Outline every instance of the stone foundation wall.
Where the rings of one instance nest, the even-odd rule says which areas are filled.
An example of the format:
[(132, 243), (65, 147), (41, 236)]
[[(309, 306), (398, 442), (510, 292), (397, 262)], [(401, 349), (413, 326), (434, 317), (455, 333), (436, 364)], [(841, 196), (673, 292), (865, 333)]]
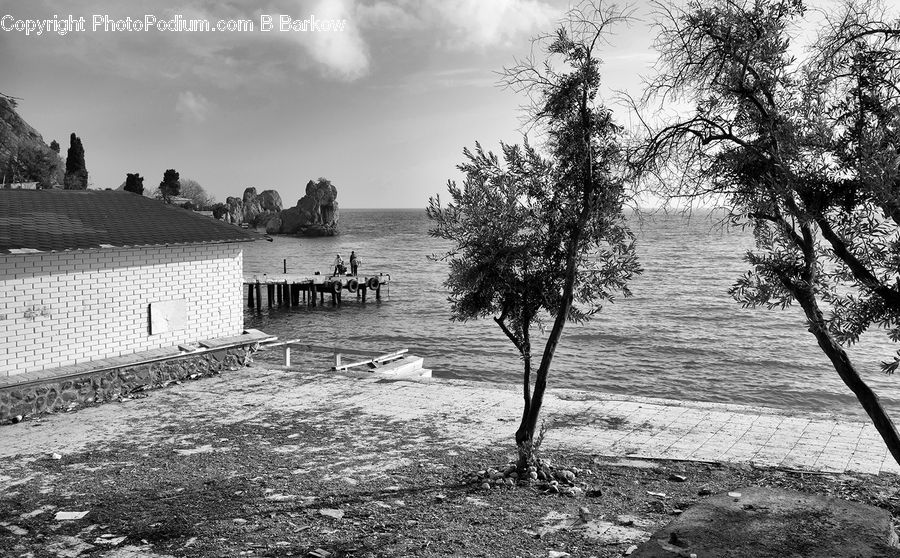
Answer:
[(81, 406), (106, 402), (154, 388), (163, 387), (173, 382), (196, 379), (217, 374), (225, 370), (235, 370), (252, 362), (253, 347), (237, 347), (207, 353), (139, 365), (99, 371), (62, 379), (49, 379), (30, 384), (0, 388), (0, 423), (17, 422), (25, 417), (54, 412), (68, 411)]

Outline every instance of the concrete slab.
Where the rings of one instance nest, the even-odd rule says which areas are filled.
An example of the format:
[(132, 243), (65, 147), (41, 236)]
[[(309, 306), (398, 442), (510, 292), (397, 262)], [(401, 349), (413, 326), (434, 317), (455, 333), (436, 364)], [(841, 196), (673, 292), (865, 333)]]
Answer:
[(721, 558), (784, 558), (788, 557), (821, 558), (847, 557), (862, 558), (885, 558), (900, 557), (896, 535), (893, 531), (890, 514), (885, 510), (858, 503), (778, 489), (750, 487), (710, 497), (691, 507), (668, 525), (655, 533), (632, 554), (632, 558), (716, 557)]

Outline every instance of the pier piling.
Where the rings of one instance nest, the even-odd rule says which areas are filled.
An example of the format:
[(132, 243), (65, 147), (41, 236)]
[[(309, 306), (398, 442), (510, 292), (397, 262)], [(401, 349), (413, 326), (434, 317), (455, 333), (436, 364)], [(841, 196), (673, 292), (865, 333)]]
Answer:
[[(331, 307), (343, 305), (343, 290), (356, 295), (356, 299), (365, 303), (370, 291), (375, 291), (375, 299), (381, 302), (381, 287), (389, 283), (390, 275), (379, 275), (371, 277), (343, 276), (322, 276), (317, 273), (313, 276), (299, 277), (272, 277), (264, 276), (263, 280), (256, 276), (246, 278), (243, 284), (247, 286), (247, 307), (261, 312), (264, 295), (267, 308), (284, 307), (295, 307), (301, 305), (312, 307), (325, 305), (326, 293), (330, 295)], [(262, 291), (265, 284), (265, 295)]]

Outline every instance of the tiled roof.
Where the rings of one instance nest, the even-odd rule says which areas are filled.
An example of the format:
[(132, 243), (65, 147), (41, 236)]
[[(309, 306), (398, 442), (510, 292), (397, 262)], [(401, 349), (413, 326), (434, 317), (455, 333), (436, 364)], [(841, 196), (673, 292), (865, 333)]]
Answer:
[(241, 242), (263, 239), (260, 234), (180, 208), (125, 191), (27, 190), (0, 190), (0, 254), (66, 251), (118, 247), (131, 247)]

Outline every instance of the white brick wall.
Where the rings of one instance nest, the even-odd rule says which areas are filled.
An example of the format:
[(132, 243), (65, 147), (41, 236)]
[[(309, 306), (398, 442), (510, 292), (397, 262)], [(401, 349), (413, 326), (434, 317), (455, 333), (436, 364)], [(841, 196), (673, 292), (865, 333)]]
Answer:
[[(56, 254), (0, 255), (0, 376), (7, 376), (213, 338), (240, 334), (243, 327), (242, 289), (242, 244), (227, 244), (78, 251)], [(181, 330), (149, 335), (149, 303), (170, 300), (186, 300), (187, 326)]]

